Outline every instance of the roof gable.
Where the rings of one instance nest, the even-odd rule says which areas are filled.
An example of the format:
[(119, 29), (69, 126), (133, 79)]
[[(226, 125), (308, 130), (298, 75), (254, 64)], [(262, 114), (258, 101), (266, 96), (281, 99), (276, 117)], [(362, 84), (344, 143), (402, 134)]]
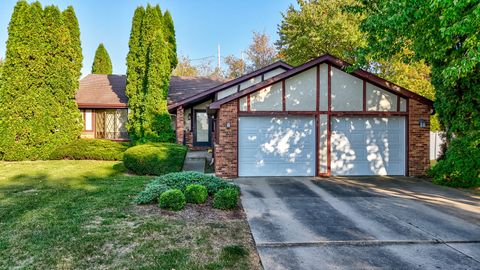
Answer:
[(282, 68), (288, 71), (292, 69), (293, 67), (289, 65), (282, 61), (278, 61), (270, 65), (260, 69), (237, 78), (226, 82), (217, 86), (197, 94), (185, 99), (172, 103), (168, 106), (168, 110), (172, 110), (179, 106), (183, 106), (201, 101), (216, 93), (220, 91), (249, 80), (255, 77), (263, 74), (278, 68)]
[[(302, 65), (292, 69), (252, 86), (232, 95), (214, 102), (210, 105), (210, 109), (219, 109), (222, 104), (223, 104), (242, 97), (282, 81), (309, 69), (318, 65), (325, 63), (342, 70), (351, 65), (350, 64), (340, 59), (328, 54), (326, 54)], [(395, 84), (366, 71), (359, 69), (352, 72), (351, 75), (355, 76), (381, 88), (398, 95), (417, 100), (432, 107), (434, 102), (426, 98)]]

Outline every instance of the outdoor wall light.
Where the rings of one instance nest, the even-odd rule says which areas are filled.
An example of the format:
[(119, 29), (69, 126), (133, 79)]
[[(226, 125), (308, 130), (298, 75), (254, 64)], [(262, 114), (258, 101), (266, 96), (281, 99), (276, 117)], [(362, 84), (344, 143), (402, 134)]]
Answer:
[(226, 123), (226, 128), (229, 129), (231, 128), (231, 123), (229, 122)]
[(422, 118), (419, 119), (419, 124), (420, 128), (425, 128), (426, 126), (426, 121)]

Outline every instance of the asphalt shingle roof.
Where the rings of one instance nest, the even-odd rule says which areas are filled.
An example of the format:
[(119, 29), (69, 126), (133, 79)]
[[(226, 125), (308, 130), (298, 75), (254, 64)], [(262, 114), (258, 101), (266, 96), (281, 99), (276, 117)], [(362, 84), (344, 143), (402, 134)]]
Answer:
[[(118, 106), (128, 104), (128, 99), (125, 94), (126, 82), (126, 75), (120, 75), (90, 74), (80, 80), (80, 86), (77, 92), (76, 97), (77, 104), (80, 106), (85, 105), (101, 105)], [(168, 97), (168, 103), (174, 103), (193, 96), (197, 94), (219, 85), (226, 81), (222, 79), (206, 77), (196, 77), (172, 76), (170, 82)]]

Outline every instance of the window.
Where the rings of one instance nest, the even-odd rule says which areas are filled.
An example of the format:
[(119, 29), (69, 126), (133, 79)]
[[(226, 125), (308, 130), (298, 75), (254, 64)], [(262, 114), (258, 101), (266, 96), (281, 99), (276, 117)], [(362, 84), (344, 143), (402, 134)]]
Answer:
[(128, 139), (128, 133), (126, 128), (126, 124), (128, 119), (128, 113), (127, 109), (111, 109), (107, 110), (96, 110), (96, 131), (95, 138), (114, 139)]

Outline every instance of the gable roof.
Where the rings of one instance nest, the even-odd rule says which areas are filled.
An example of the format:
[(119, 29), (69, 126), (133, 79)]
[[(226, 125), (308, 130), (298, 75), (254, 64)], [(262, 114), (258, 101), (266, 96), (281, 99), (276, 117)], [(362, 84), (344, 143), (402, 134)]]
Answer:
[[(78, 108), (128, 108), (128, 98), (125, 93), (126, 87), (126, 75), (90, 74), (80, 80), (79, 88), (76, 94), (76, 100)], [(170, 82), (167, 100), (169, 104), (181, 101), (182, 100), (191, 97), (225, 82), (223, 79), (206, 77), (196, 77), (172, 76)]]
[(78, 108), (127, 108), (128, 99), (125, 93), (126, 83), (126, 76), (124, 75), (90, 74), (80, 80), (79, 88), (76, 94), (76, 100)]
[(209, 89), (205, 91), (203, 91), (196, 95), (192, 95), (191, 97), (172, 103), (168, 106), (168, 110), (170, 111), (180, 106), (183, 106), (200, 101), (205, 98), (227, 88), (245, 81), (277, 68), (282, 68), (288, 71), (292, 69), (293, 67), (289, 65), (282, 61), (278, 61), (274, 63), (265, 67), (232, 80), (226, 82), (215, 87)]
[[(293, 76), (318, 65), (324, 63), (330, 64), (332, 66), (342, 70), (350, 65), (350, 64), (340, 59), (328, 54), (325, 54), (304, 64), (289, 70), (276, 76), (247, 88), (241, 91), (214, 102), (210, 104), (210, 109), (219, 109), (222, 104), (223, 104), (242, 97), (256, 91)], [(359, 69), (352, 72), (351, 74), (388, 91), (398, 95), (417, 100), (432, 107), (433, 105), (433, 101), (384, 79), (364, 70)]]

